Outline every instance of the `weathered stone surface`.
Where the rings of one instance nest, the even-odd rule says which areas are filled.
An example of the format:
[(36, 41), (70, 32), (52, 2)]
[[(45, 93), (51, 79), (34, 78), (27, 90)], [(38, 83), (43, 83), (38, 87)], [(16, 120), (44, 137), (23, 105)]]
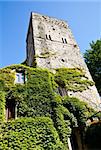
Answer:
[[(36, 60), (37, 67), (46, 68), (52, 69), (65, 67), (70, 68), (80, 68), (84, 70), (86, 75), (90, 81), (92, 78), (84, 61), (80, 53), (80, 50), (76, 42), (68, 25), (65, 21), (56, 19), (57, 18), (52, 18), (47, 16), (43, 16), (39, 14), (35, 13), (32, 13), (31, 15), (27, 37), (27, 63), (29, 66), (33, 66), (34, 61)], [(70, 95), (78, 97), (85, 101), (86, 101), (91, 105), (92, 102), (92, 107), (95, 107), (96, 104), (98, 107), (101, 102), (100, 98), (95, 86), (91, 87), (89, 87), (89, 89), (82, 92), (79, 92), (73, 93)]]

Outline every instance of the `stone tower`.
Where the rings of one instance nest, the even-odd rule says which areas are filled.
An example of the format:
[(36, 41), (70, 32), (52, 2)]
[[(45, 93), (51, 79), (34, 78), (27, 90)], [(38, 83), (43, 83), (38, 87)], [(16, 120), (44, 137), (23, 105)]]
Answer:
[[(35, 13), (31, 13), (31, 14), (28, 31), (26, 42), (27, 44), (27, 65), (31, 66), (35, 65), (38, 67), (43, 68), (47, 68), (52, 69), (65, 67), (70, 68), (80, 68), (84, 70), (89, 80), (92, 80), (91, 76), (85, 63), (80, 53), (80, 50), (76, 42), (68, 25), (67, 22), (46, 16), (39, 14)], [(101, 101), (99, 95), (95, 86), (91, 86), (93, 87), (89, 87), (89, 89), (82, 92), (67, 92), (72, 96), (74, 96), (79, 98), (83, 100), (88, 102), (91, 106), (95, 108), (100, 109), (99, 104), (100, 106)]]

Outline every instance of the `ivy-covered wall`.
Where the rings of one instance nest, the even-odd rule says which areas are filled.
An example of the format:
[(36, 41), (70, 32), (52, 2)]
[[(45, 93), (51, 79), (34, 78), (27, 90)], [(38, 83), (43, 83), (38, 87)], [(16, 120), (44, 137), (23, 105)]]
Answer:
[(87, 77), (85, 77), (85, 74), (81, 69), (77, 68), (58, 68), (60, 69), (56, 69), (55, 80), (58, 85), (65, 88), (69, 91), (73, 91), (75, 92), (79, 91), (82, 92), (82, 91), (87, 89), (90, 86), (94, 85), (94, 82), (90, 81), (89, 81)]
[[(93, 85), (94, 83), (88, 80), (85, 76), (82, 70), (78, 69), (69, 69), (63, 68), (57, 69), (55, 74), (46, 69), (36, 68), (32, 68), (22, 65), (14, 65), (1, 69), (0, 70), (0, 90), (5, 93), (5, 100), (10, 101), (15, 101), (17, 105), (17, 114), (18, 120), (9, 120), (9, 122), (2, 124), (1, 128), (2, 130), (2, 136), (0, 136), (0, 140), (2, 148), (9, 149), (8, 146), (12, 146), (9, 148), (17, 147), (14, 149), (18, 149), (19, 143), (21, 142), (20, 135), (25, 133), (24, 128), (26, 132), (25, 136), (30, 135), (33, 142), (29, 141), (27, 136), (22, 144), (21, 149), (27, 149), (28, 142), (32, 147), (32, 149), (39, 150), (44, 149), (55, 149), (57, 148), (63, 150), (68, 149), (68, 138), (71, 134), (72, 128), (79, 126), (85, 126), (86, 119), (92, 114), (93, 110), (89, 108), (87, 104), (76, 98), (66, 96), (64, 97), (59, 94), (58, 87), (76, 91), (79, 90), (84, 90), (90, 86), (88, 85)], [(21, 71), (21, 70), (25, 72), (26, 82), (23, 84), (15, 84), (15, 73)], [(36, 144), (35, 136), (42, 131), (42, 135), (38, 134), (44, 139), (43, 145), (41, 140)], [(3, 96), (3, 104), (0, 108), (0, 112), (4, 112), (5, 108), (4, 104), (5, 102)], [(34, 126), (31, 125), (35, 122), (35, 125), (38, 123), (39, 130)], [(48, 137), (48, 130), (53, 133)], [(7, 138), (9, 142), (8, 144), (6, 140), (3, 140)], [(28, 128), (23, 125), (25, 124), (28, 125)], [(2, 117), (5, 117), (4, 114), (1, 114)], [(46, 142), (47, 148), (46, 148), (44, 144)], [(31, 131), (29, 128), (32, 127), (32, 129)], [(20, 122), (20, 118), (22, 118), (21, 120)], [(39, 121), (38, 119), (39, 116)], [(46, 128), (47, 125), (47, 130)], [(52, 144), (53, 141), (53, 146)]]
[(44, 116), (50, 116), (52, 110), (51, 109), (51, 100), (53, 99), (53, 95), (52, 91), (51, 82), (50, 76), (48, 71), (39, 69), (34, 69), (32, 70), (27, 70), (27, 75), (26, 73), (27, 78), (27, 82), (26, 83), (22, 85), (23, 84), (18, 84), (10, 90), (10, 92), (8, 96), (7, 94), (7, 99), (16, 99), (14, 100), (18, 102), (18, 107), (17, 111), (18, 117), (27, 117)]
[(8, 68), (2, 68), (4, 69), (0, 69), (0, 90), (4, 90), (5, 91), (10, 90), (10, 89), (14, 83), (15, 77), (15, 72)]
[(47, 117), (40, 117), (36, 118), (21, 118), (14, 120), (11, 122), (6, 123), (2, 125), (2, 132), (1, 137), (2, 135), (0, 142), (0, 149), (5, 150), (9, 150), (7, 149), (14, 150), (50, 150), (65, 150), (65, 148), (63, 144), (60, 140), (57, 132), (55, 128), (54, 127), (53, 123), (51, 119)]

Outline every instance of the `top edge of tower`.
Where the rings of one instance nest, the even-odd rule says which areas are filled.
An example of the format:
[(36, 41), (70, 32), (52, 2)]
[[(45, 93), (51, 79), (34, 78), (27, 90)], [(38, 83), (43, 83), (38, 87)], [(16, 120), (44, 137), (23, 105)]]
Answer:
[(50, 23), (54, 25), (59, 25), (65, 28), (69, 27), (68, 26), (68, 24), (66, 20), (58, 19), (60, 18), (53, 17), (46, 15), (44, 15), (40, 13), (35, 12), (31, 12), (31, 15), (32, 19), (36, 19), (42, 21), (46, 21), (44, 22)]

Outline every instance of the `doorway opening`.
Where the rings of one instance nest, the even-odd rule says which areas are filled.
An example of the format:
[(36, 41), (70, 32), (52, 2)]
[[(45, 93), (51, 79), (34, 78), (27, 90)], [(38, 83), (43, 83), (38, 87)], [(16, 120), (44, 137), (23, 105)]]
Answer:
[(15, 119), (15, 109), (16, 107), (15, 100), (6, 100), (6, 119), (7, 121), (11, 119)]

